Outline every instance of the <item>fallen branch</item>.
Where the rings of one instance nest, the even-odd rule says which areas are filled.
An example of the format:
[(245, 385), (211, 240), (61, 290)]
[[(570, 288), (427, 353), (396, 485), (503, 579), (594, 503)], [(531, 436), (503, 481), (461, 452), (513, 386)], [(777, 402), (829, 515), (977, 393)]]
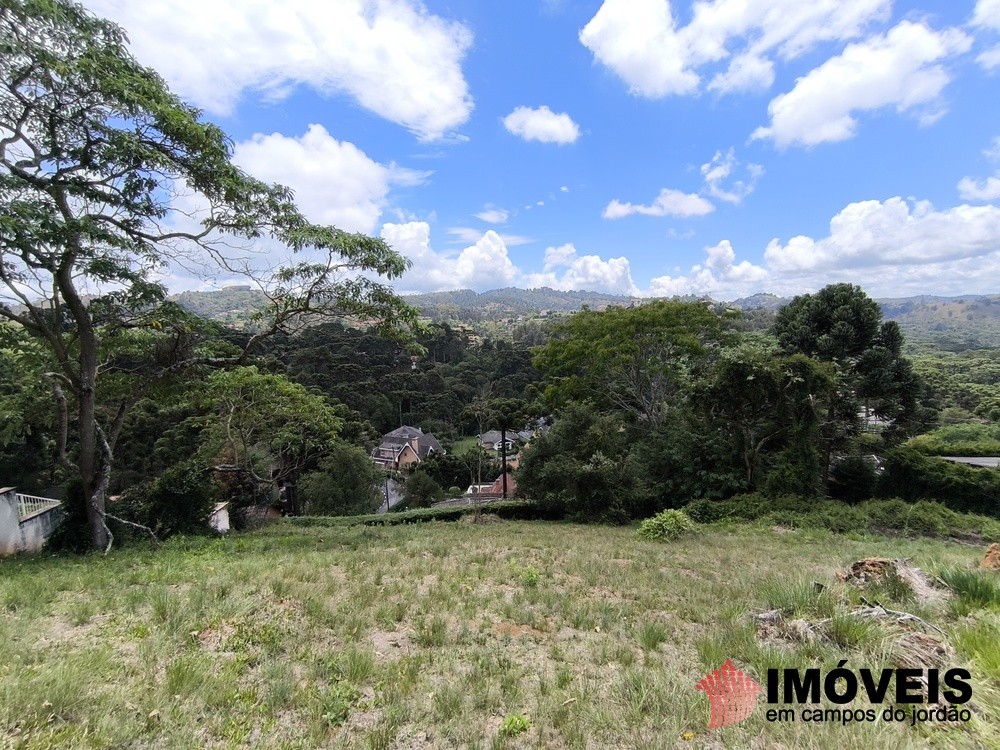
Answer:
[(941, 634), (946, 636), (946, 633), (942, 629), (911, 613), (889, 609), (876, 600), (870, 602), (863, 596), (859, 598), (866, 607), (853, 613), (859, 616), (875, 618), (885, 616), (896, 618), (897, 622), (914, 622), (918, 623), (926, 628), (934, 630)]

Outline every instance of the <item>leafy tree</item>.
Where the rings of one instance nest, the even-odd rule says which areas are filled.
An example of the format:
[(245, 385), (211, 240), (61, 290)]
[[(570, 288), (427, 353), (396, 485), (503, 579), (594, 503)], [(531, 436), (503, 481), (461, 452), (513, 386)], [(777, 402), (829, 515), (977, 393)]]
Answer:
[(50, 405), (51, 396), (38, 374), (38, 363), (44, 360), (44, 348), (18, 327), (0, 323), (0, 474), (6, 483), (16, 485), (28, 492), (41, 490), (35, 484), (38, 474), (50, 463), (46, 460), (52, 451), (48, 434), (53, 424), (53, 417)]
[(1000, 423), (1000, 391), (997, 387), (1000, 382), (1000, 349), (967, 351), (959, 353), (937, 351), (924, 353), (913, 357), (914, 370), (924, 384), (933, 402), (941, 412), (941, 424), (964, 424), (976, 419), (985, 419)]
[(547, 377), (546, 397), (557, 407), (575, 401), (591, 400), (598, 408), (619, 410), (655, 428), (662, 424), (670, 410), (679, 403), (687, 380), (711, 347), (722, 338), (726, 322), (705, 304), (670, 301), (656, 301), (630, 308), (610, 308), (600, 313), (585, 309), (554, 329), (551, 339), (536, 355), (535, 364)]
[[(51, 361), (46, 371), (60, 424), (55, 452), (61, 464), (81, 478), (93, 545), (109, 549), (113, 538), (106, 524), (105, 500), (116, 445), (126, 414), (146, 387), (190, 366), (243, 364), (264, 338), (301, 325), (310, 311), (377, 322), (385, 332), (415, 321), (415, 314), (387, 287), (358, 270), (395, 278), (408, 264), (383, 241), (309, 223), (297, 209), (287, 188), (254, 180), (231, 163), (232, 145), (217, 126), (201, 121), (198, 111), (175, 98), (158, 75), (137, 63), (126, 49), (124, 31), (67, 0), (16, 0), (0, 5), (0, 287), (0, 316), (21, 326), (45, 345)], [(171, 258), (229, 273), (245, 273), (264, 294), (268, 306), (256, 317), (254, 334), (230, 352), (157, 349), (160, 331), (178, 318), (177, 311), (162, 308), (165, 290), (154, 274)], [(268, 273), (257, 271), (246, 250), (232, 251), (233, 238), (250, 242), (267, 236), (293, 251), (309, 251), (300, 261)], [(141, 332), (145, 350), (137, 377), (114, 362), (113, 351), (131, 332)], [(126, 389), (108, 384), (111, 374), (142, 382)], [(197, 209), (195, 222), (175, 201), (181, 193)]]
[(136, 485), (125, 492), (118, 502), (117, 507), (122, 514), (150, 529), (160, 538), (180, 533), (187, 534), (209, 531), (208, 519), (216, 499), (217, 488), (213, 485), (210, 474), (196, 461), (187, 461), (170, 467), (154, 480)]
[(766, 451), (782, 448), (793, 434), (805, 438), (814, 422), (816, 405), (828, 402), (833, 383), (827, 367), (801, 354), (781, 355), (774, 343), (762, 338), (744, 337), (740, 344), (723, 349), (693, 400), (706, 412), (709, 422), (719, 433), (729, 436), (744, 469), (744, 486), (752, 491), (757, 487), (761, 471), (761, 461)]
[(404, 495), (404, 501), (408, 508), (417, 508), (428, 507), (434, 502), (441, 499), (444, 493), (440, 485), (426, 473), (420, 470), (415, 470), (408, 478), (405, 484)]
[(373, 464), (368, 453), (362, 449), (342, 442), (336, 442), (332, 447), (327, 456), (320, 461), (318, 470), (305, 474), (298, 483), (301, 500), (304, 504), (306, 515), (355, 515), (375, 512), (382, 501), (381, 490), (386, 477)]
[(215, 409), (217, 421), (210, 429), (204, 452), (222, 461), (214, 467), (217, 471), (236, 471), (244, 474), (258, 486), (294, 482), (302, 471), (311, 468), (332, 450), (342, 423), (333, 409), (322, 396), (310, 393), (300, 385), (292, 383), (282, 376), (262, 373), (254, 366), (215, 371), (205, 382), (204, 397)]
[(737, 457), (732, 440), (704, 415), (692, 410), (682, 410), (671, 414), (658, 429), (644, 432), (632, 446), (631, 453), (640, 477), (649, 495), (649, 507), (642, 510), (640, 515), (647, 515), (666, 508), (680, 507), (692, 499), (702, 498), (721, 499), (746, 489), (746, 477)]
[(638, 476), (630, 455), (628, 437), (620, 418), (612, 415), (600, 415), (589, 403), (573, 403), (561, 412), (550, 429), (535, 437), (524, 452), (520, 468), (517, 472), (518, 494), (538, 502), (552, 512), (582, 521), (602, 521), (622, 523), (635, 515), (641, 493)]
[(835, 387), (824, 414), (819, 418), (818, 431), (823, 453), (820, 463), (824, 485), (831, 452), (846, 449), (862, 430), (862, 415), (868, 414), (893, 423), (894, 427), (887, 435), (893, 437), (915, 427), (923, 417), (919, 408), (920, 385), (908, 360), (901, 355), (903, 337), (896, 322), (882, 322), (880, 307), (857, 286), (843, 283), (826, 286), (816, 294), (797, 296), (779, 311), (772, 330), (785, 353), (806, 355), (833, 365)]
[(464, 490), (475, 481), (478, 462), (477, 450), (481, 450), (477, 446), (475, 450), (467, 451), (457, 454), (450, 450), (446, 453), (432, 453), (420, 463), (420, 470), (426, 473), (442, 487), (458, 486)]

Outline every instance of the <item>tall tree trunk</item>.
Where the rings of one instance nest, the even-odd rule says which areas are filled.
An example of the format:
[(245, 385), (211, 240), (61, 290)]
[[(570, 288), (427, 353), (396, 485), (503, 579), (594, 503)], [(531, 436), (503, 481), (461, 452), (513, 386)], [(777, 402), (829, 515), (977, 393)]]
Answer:
[(106, 526), (104, 521), (106, 484), (103, 480), (102, 462), (99, 454), (96, 418), (96, 393), (93, 377), (89, 374), (81, 373), (81, 386), (79, 395), (80, 453), (78, 461), (79, 475), (83, 485), (87, 506), (87, 517), (93, 545), (96, 549), (106, 549), (109, 539)]
[(98, 342), (88, 308), (75, 287), (69, 264), (64, 264), (57, 274), (57, 282), (64, 301), (77, 326), (78, 342), (80, 349), (76, 388), (78, 401), (79, 433), (80, 449), (77, 465), (85, 497), (88, 524), (94, 549), (106, 549), (110, 540), (109, 532), (104, 519), (107, 482), (106, 462), (110, 462), (110, 455), (105, 455), (104, 446), (99, 444), (96, 403), (97, 399), (96, 384), (98, 369)]

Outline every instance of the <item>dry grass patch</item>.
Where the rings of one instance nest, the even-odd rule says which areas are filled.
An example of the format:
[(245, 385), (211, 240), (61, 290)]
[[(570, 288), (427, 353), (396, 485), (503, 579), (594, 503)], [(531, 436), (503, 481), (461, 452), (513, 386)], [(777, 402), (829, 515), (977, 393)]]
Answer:
[[(871, 623), (856, 627), (840, 610), (858, 606), (859, 592), (836, 580), (836, 573), (863, 557), (908, 558), (927, 571), (972, 567), (982, 555), (978, 550), (943, 542), (843, 538), (820, 532), (749, 529), (712, 530), (667, 544), (639, 540), (631, 529), (504, 521), (500, 524), (424, 524), (379, 528), (298, 528), (280, 525), (231, 539), (176, 539), (157, 551), (123, 551), (106, 558), (39, 558), (0, 562), (0, 744), (18, 748), (76, 747), (473, 748), (833, 748), (982, 747), (994, 742), (1000, 678), (987, 634), (998, 632), (995, 611), (977, 611), (975, 621), (946, 607), (922, 609), (917, 614), (960, 638), (954, 658), (974, 668), (978, 719), (969, 726), (918, 730), (891, 724), (840, 726), (767, 723), (759, 710), (743, 725), (708, 732), (706, 700), (693, 685), (728, 657), (762, 682), (767, 668), (829, 666), (850, 657), (852, 667), (877, 666), (901, 648)], [(829, 620), (820, 638), (759, 637), (753, 616), (769, 609), (781, 610), (783, 622)], [(825, 582), (825, 593), (817, 593), (811, 582)]]

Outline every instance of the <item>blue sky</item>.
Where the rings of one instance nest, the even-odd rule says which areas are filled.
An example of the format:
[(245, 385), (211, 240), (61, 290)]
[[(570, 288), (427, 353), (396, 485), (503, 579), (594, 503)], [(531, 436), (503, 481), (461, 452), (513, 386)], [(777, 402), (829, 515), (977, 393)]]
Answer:
[[(887, 0), (526, 1), (308, 0), (85, 0), (88, 8), (125, 26), (137, 58), (158, 70), (180, 96), (201, 108), (233, 138), (236, 162), (258, 177), (291, 186), (309, 219), (383, 237), (415, 264), (395, 286), (402, 292), (544, 286), (654, 296), (694, 293), (727, 300), (757, 292), (800, 293), (837, 281), (860, 283), (872, 295), (997, 293), (1000, 269), (1000, 2), (891, 2)], [(174, 269), (171, 286), (195, 288), (205, 283)]]

